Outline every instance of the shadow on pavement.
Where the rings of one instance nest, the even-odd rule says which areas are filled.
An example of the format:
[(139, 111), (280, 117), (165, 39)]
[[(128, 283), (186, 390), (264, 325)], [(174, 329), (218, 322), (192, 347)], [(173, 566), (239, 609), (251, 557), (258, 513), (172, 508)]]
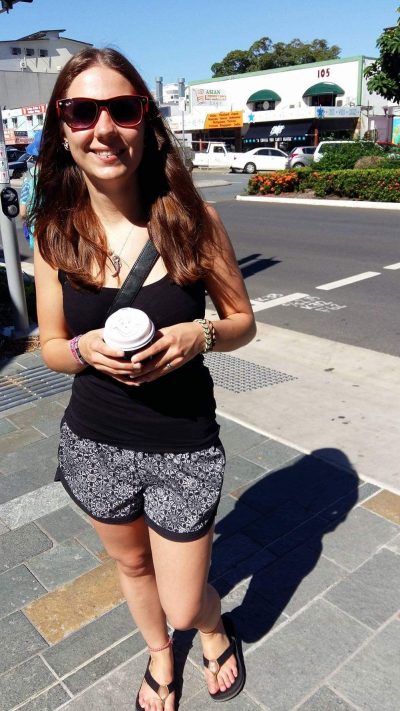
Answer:
[(251, 276), (256, 273), (263, 271), (280, 263), (282, 261), (274, 258), (263, 258), (261, 254), (253, 254), (238, 260), (238, 264), (240, 268), (242, 275), (244, 279)]
[[(316, 580), (312, 590), (299, 590), (301, 583), (310, 575), (320, 559), (324, 534), (333, 531), (345, 521), (348, 513), (357, 503), (359, 479), (345, 454), (340, 450), (329, 448), (316, 450), (309, 455), (301, 455), (286, 466), (266, 474), (257, 482), (230, 493), (238, 500), (232, 511), (216, 523), (215, 533), (218, 537), (214, 545), (209, 579), (223, 598), (231, 593), (231, 600), (241, 601), (230, 611), (244, 643), (253, 643), (263, 638), (287, 610), (290, 615), (299, 609), (325, 588), (315, 591), (315, 586), (325, 584)], [(182, 668), (191, 648), (195, 632), (175, 632), (177, 663), (178, 669)], [(241, 591), (237, 596), (231, 591), (243, 582)], [(336, 461), (338, 467), (328, 463), (327, 459)]]

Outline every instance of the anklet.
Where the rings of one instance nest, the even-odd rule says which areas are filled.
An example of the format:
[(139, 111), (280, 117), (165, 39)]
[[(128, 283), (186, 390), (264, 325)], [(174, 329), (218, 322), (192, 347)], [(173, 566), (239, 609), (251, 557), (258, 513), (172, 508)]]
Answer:
[(173, 642), (172, 638), (168, 637), (168, 642), (162, 646), (155, 648), (148, 646), (148, 651), (153, 653), (156, 652), (162, 651), (172, 646)]
[(204, 632), (201, 630), (198, 631), (205, 636), (214, 634), (216, 630), (220, 623), (221, 617), (218, 621), (218, 622), (214, 629), (209, 632)]

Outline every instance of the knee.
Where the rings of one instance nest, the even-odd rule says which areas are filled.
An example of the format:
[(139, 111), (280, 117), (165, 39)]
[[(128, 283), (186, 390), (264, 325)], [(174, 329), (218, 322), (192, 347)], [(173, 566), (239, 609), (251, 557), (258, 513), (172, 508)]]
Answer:
[(153, 560), (150, 552), (145, 553), (125, 554), (112, 556), (116, 561), (119, 569), (126, 577), (136, 578), (154, 574)]
[(197, 627), (198, 622), (201, 618), (202, 605), (199, 603), (198, 605), (192, 604), (187, 608), (183, 605), (178, 609), (174, 609), (173, 611), (167, 612), (167, 617), (168, 621), (175, 631), (176, 630), (183, 631), (190, 630)]

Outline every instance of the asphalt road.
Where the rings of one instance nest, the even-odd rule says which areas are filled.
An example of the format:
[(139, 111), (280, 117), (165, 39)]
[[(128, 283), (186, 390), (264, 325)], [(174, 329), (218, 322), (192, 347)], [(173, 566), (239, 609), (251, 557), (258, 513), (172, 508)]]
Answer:
[[(398, 231), (399, 213), (394, 211), (352, 210), (345, 208), (279, 204), (259, 204), (231, 201), (221, 201), (216, 206), (230, 234), (249, 293), (257, 312), (257, 320), (293, 330), (399, 356), (400, 344), (400, 324), (398, 304), (400, 281), (400, 269), (384, 269), (400, 262), (400, 243)], [(317, 287), (368, 272), (377, 272), (376, 276), (326, 290)], [(304, 295), (285, 305), (273, 305), (273, 300), (283, 297), (293, 298), (294, 293)]]

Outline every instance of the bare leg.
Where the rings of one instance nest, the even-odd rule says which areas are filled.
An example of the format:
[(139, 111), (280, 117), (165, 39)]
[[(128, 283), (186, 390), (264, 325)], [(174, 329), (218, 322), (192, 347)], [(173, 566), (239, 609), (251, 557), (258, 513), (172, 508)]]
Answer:
[[(168, 639), (166, 617), (161, 605), (156, 583), (148, 531), (142, 517), (129, 524), (105, 524), (91, 520), (109, 555), (117, 561), (121, 587), (132, 615), (148, 646), (154, 648), (162, 647)], [(171, 683), (173, 677), (173, 660), (171, 648), (152, 654), (151, 672), (159, 684)], [(140, 693), (140, 703), (146, 711), (161, 711), (163, 705), (144, 681)], [(174, 711), (174, 693), (166, 699), (165, 711)]]
[[(190, 542), (175, 542), (167, 540), (151, 530), (149, 532), (157, 585), (162, 606), (171, 625), (176, 629), (187, 629), (196, 628), (213, 634), (200, 635), (204, 654), (209, 659), (215, 659), (228, 647), (229, 641), (224, 631), (220, 617), (221, 613), (220, 599), (215, 589), (207, 583), (212, 543), (212, 530), (200, 539)], [(209, 670), (205, 670), (207, 682), (210, 693), (214, 693), (219, 690), (224, 691), (232, 685), (237, 675), (237, 664), (233, 655), (223, 664), (216, 680)]]

